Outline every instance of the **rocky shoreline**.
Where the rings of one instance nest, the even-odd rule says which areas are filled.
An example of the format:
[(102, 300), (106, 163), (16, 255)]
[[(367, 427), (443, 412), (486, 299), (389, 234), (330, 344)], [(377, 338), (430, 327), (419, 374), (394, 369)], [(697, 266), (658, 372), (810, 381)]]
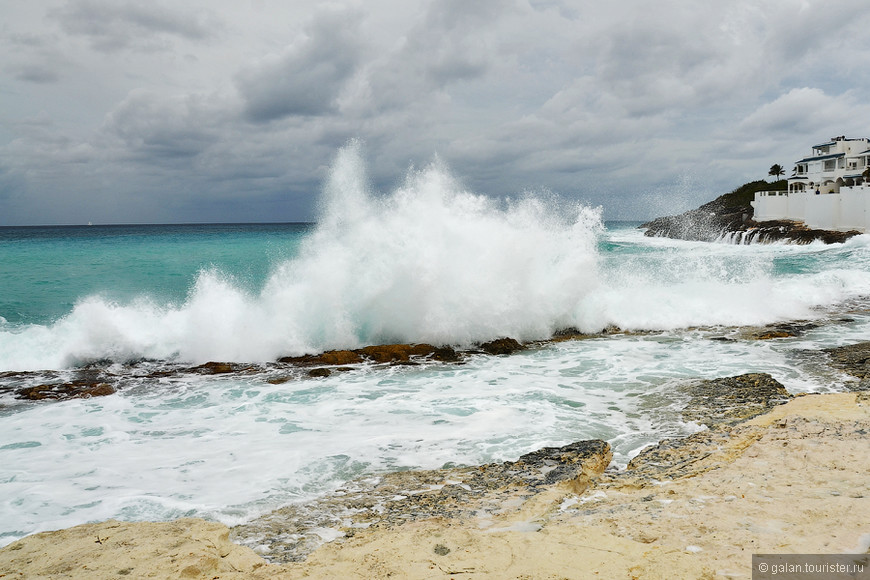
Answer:
[(9, 394), (17, 401), (43, 401), (48, 402), (111, 395), (131, 385), (134, 381), (171, 379), (187, 375), (262, 375), (269, 384), (278, 384), (299, 379), (325, 377), (337, 372), (346, 372), (361, 364), (414, 365), (428, 363), (461, 363), (465, 358), (478, 354), (507, 355), (527, 347), (514, 339), (506, 337), (474, 345), (471, 349), (457, 350), (450, 346), (435, 346), (427, 344), (400, 344), (374, 345), (352, 350), (337, 350), (299, 356), (282, 357), (272, 363), (247, 363), (212, 361), (195, 366), (157, 361), (137, 360), (122, 364), (122, 372), (115, 372), (112, 361), (95, 361), (70, 371), (10, 371), (0, 373), (0, 394)]
[(827, 244), (842, 243), (861, 232), (855, 231), (844, 232), (809, 228), (801, 222), (785, 220), (754, 221), (754, 209), (750, 203), (756, 191), (784, 189), (785, 181), (771, 183), (756, 180), (697, 208), (678, 215), (660, 217), (640, 225), (648, 237), (664, 237), (692, 241), (718, 242), (723, 240), (741, 244), (781, 242), (803, 244), (819, 241)]
[[(10, 371), (0, 373), (0, 395), (10, 396), (13, 401), (50, 403), (72, 399), (107, 396), (145, 381), (169, 381), (189, 375), (239, 375), (249, 377), (258, 376), (270, 384), (281, 384), (290, 381), (326, 377), (336, 373), (350, 372), (362, 365), (382, 365), (461, 364), (469, 357), (479, 355), (502, 356), (556, 342), (599, 338), (621, 334), (650, 334), (656, 331), (638, 332), (611, 327), (592, 334), (569, 328), (555, 333), (550, 339), (523, 343), (513, 338), (505, 337), (481, 343), (462, 349), (446, 345), (406, 344), (371, 345), (359, 349), (326, 351), (321, 353), (282, 357), (271, 363), (253, 363), (212, 361), (194, 366), (178, 363), (138, 360), (122, 364), (119, 369), (110, 361), (96, 361), (70, 371)], [(763, 340), (798, 336), (823, 322), (798, 321), (787, 323), (777, 323), (761, 327), (719, 328), (710, 330), (719, 334), (713, 340)], [(0, 409), (11, 405), (0, 402)], [(844, 319), (826, 322), (850, 322)]]
[[(707, 427), (691, 437), (664, 440), (638, 454), (623, 471), (608, 468), (611, 457), (607, 442), (595, 440), (540, 450), (504, 463), (393, 473), (348, 483), (342, 490), (311, 504), (285, 507), (231, 531), (219, 524), (189, 519), (163, 523), (106, 522), (29, 536), (0, 550), (0, 578), (107, 578), (111, 577), (272, 578), (470, 577), (485, 574), (501, 577), (638, 577), (749, 578), (748, 554), (755, 552), (862, 553), (870, 550), (870, 517), (866, 438), (870, 425), (870, 341), (824, 351), (826, 363), (855, 377), (851, 393), (793, 396), (769, 375), (760, 373), (686, 382), (678, 387), (688, 398), (683, 416)], [(316, 366), (333, 358), (325, 353), (307, 361)]]

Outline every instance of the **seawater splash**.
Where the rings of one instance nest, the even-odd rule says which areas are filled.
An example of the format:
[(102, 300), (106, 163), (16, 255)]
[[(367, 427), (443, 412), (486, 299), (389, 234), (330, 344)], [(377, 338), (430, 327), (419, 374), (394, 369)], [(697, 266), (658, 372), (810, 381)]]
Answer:
[[(271, 311), (287, 317), (281, 323), (297, 341), (295, 347), (330, 348), (368, 343), (421, 342), (464, 344), (506, 335), (523, 339), (546, 338), (555, 330), (569, 325), (580, 301), (597, 288), (598, 236), (602, 232), (599, 212), (582, 206), (559, 204), (556, 200), (527, 197), (501, 206), (492, 199), (465, 191), (437, 161), (423, 170), (409, 172), (405, 184), (390, 195), (378, 198), (368, 192), (357, 145), (342, 150), (325, 190), (325, 201), (319, 226), (296, 260), (285, 263), (271, 278), (263, 295), (272, 303)], [(293, 309), (292, 305), (305, 305), (304, 310)]]
[(121, 305), (93, 295), (78, 302), (72, 312), (54, 324), (19, 327), (3, 333), (0, 369), (22, 370), (66, 367), (94, 360), (127, 360), (145, 358), (199, 362), (210, 360), (265, 361), (284, 355), (391, 342), (430, 342), (438, 344), (465, 344), (507, 335), (521, 339), (548, 338), (557, 329), (573, 325), (580, 303), (599, 288), (597, 242), (602, 229), (599, 210), (540, 196), (527, 196), (504, 203), (466, 191), (440, 162), (409, 172), (403, 185), (387, 195), (375, 195), (369, 188), (358, 144), (353, 143), (339, 152), (323, 192), (318, 225), (297, 256), (274, 268), (260, 292), (251, 292), (220, 271), (202, 270), (183, 305), (160, 304), (147, 297)]

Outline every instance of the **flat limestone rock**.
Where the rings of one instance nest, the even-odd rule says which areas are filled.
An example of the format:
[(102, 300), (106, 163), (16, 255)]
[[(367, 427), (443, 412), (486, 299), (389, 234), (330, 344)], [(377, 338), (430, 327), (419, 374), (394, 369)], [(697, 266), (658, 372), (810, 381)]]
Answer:
[(90, 579), (121, 578), (214, 578), (226, 573), (251, 573), (267, 563), (249, 549), (230, 542), (228, 528), (220, 524), (197, 519), (180, 519), (172, 522), (162, 523), (142, 522), (138, 523), (120, 522), (114, 520), (32, 535), (0, 550), (0, 576), (4, 579), (45, 578), (86, 578)]
[(482, 514), (504, 513), (520, 506), (536, 495), (558, 488), (557, 493), (583, 493), (606, 468), (613, 457), (608, 443), (598, 440), (587, 440), (560, 447), (549, 447), (521, 456), (518, 461), (432, 470), (418, 470), (388, 473), (380, 477), (349, 482), (344, 488), (315, 502), (283, 507), (251, 522), (233, 529), (233, 539), (246, 545), (264, 547), (264, 555), (272, 562), (300, 562), (328, 539), (351, 537), (368, 529), (389, 528), (415, 521), (434, 518), (465, 520), (478, 517)]

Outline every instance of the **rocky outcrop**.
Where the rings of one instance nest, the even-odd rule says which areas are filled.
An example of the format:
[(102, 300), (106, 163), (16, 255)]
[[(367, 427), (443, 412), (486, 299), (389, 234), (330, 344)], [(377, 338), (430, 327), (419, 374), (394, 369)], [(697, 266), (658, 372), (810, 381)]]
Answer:
[(509, 355), (524, 349), (525, 347), (515, 339), (506, 337), (483, 343), (479, 345), (480, 349), (489, 354), (494, 355)]
[(192, 368), (191, 371), (202, 374), (224, 374), (235, 373), (253, 370), (255, 368), (251, 365), (223, 362), (216, 362), (212, 361)]
[(85, 398), (110, 395), (116, 392), (110, 384), (103, 382), (74, 381), (65, 383), (45, 384), (23, 388), (16, 391), (16, 398), (26, 400), (56, 400), (76, 398)]
[(586, 440), (559, 447), (548, 447), (522, 456), (516, 461), (475, 466), (388, 473), (373, 482), (369, 479), (353, 481), (331, 495), (312, 503), (285, 507), (233, 529), (234, 540), (247, 545), (268, 546), (268, 559), (274, 562), (300, 561), (324, 542), (324, 536), (351, 537), (359, 530), (391, 527), (429, 518), (448, 518), (457, 520), (478, 519), (510, 509), (555, 486), (560, 486), (566, 492), (583, 493), (607, 467), (613, 457), (608, 443), (600, 440)]
[(683, 412), (684, 419), (702, 424), (712, 429), (724, 425), (732, 425), (767, 412), (774, 407), (787, 402), (792, 397), (783, 385), (766, 373), (750, 373), (737, 376), (688, 382), (678, 387), (679, 391), (688, 394), (690, 398)]
[(785, 181), (770, 183), (763, 181), (756, 181), (744, 185), (730, 193), (721, 196), (695, 209), (673, 216), (660, 217), (641, 225), (646, 236), (710, 242), (723, 241), (744, 244), (783, 241), (788, 243), (805, 244), (818, 240), (827, 243), (841, 243), (861, 232), (855, 231), (842, 232), (809, 228), (801, 222), (785, 220), (757, 221), (753, 220), (754, 210), (750, 203), (756, 191), (785, 189)]
[[(116, 377), (102, 369), (88, 366), (72, 373), (72, 377), (58, 372), (48, 372), (41, 376), (43, 382), (30, 386), (12, 388), (15, 399), (31, 401), (53, 401), (77, 398), (86, 398), (110, 395), (116, 392), (115, 382)], [(13, 384), (28, 377), (29, 373), (23, 372), (3, 373), (0, 379), (9, 379)]]
[(846, 387), (853, 391), (870, 391), (870, 342), (863, 342), (835, 348), (823, 349), (830, 356), (830, 365), (859, 379), (861, 381), (847, 383)]
[(447, 346), (437, 347), (430, 344), (391, 344), (368, 346), (360, 349), (328, 351), (320, 354), (280, 358), (278, 362), (292, 364), (298, 366), (335, 365), (345, 365), (356, 364), (368, 361), (379, 363), (407, 363), (415, 359), (424, 359), (445, 362), (455, 362), (460, 360), (460, 355), (451, 347)]

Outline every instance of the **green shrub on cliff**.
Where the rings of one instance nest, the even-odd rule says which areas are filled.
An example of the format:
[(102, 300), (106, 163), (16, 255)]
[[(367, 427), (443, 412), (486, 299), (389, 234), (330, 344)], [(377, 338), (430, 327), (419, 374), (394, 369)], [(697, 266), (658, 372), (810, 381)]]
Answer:
[(731, 192), (721, 196), (714, 201), (719, 203), (721, 207), (748, 207), (754, 198), (754, 194), (759, 191), (785, 191), (787, 188), (787, 180), (783, 179), (771, 183), (764, 180), (760, 180), (749, 182), (737, 188)]

